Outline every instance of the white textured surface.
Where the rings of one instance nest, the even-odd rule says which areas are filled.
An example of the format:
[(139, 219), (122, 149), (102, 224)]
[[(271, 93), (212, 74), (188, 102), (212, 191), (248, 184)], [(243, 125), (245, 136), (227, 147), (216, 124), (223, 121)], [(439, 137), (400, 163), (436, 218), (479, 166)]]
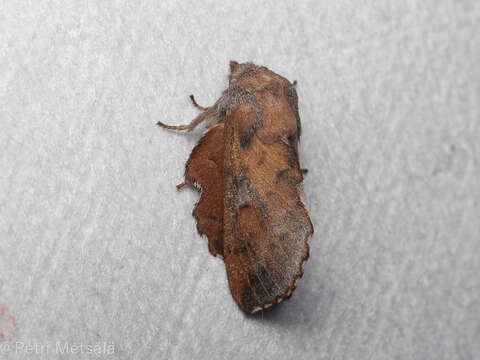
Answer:
[[(116, 359), (480, 359), (480, 2), (476, 0), (454, 1), (299, 1), (293, 2), (203, 1), (7, 1), (0, 2), (0, 237), (0, 305), (5, 306), (0, 327), (12, 340), (0, 342), (0, 351), (16, 341), (37, 344), (114, 342)], [(229, 59), (261, 63), (292, 80), (297, 79), (304, 133), (301, 144), (301, 165), (309, 169), (304, 188), (315, 232), (305, 274), (292, 298), (262, 317), (244, 317), (231, 298), (222, 261), (210, 256), (190, 214), (198, 195), (192, 191), (175, 192), (175, 186), (182, 178), (185, 160), (201, 133), (177, 134), (156, 129), (154, 122), (187, 123), (198, 113), (188, 102), (188, 94), (195, 93), (199, 104), (212, 104), (226, 86)], [(12, 351), (2, 353), (2, 359), (79, 358), (55, 353), (35, 355)], [(9, 320), (7, 312), (16, 318), (16, 331)]]

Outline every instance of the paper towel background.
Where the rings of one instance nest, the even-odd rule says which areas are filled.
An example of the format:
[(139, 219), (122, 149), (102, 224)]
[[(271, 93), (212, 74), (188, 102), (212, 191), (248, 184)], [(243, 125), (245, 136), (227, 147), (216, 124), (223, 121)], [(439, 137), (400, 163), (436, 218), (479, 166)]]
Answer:
[[(56, 353), (29, 355), (22, 349), (5, 348), (18, 342), (44, 345), (62, 341), (78, 344), (114, 343), (117, 359), (480, 359), (480, 3), (476, 1), (297, 1), (293, 2), (211, 1), (9, 1), (0, 4), (0, 169), (0, 329), (5, 335), (0, 347), (4, 359), (80, 358)], [(156, 129), (155, 122), (188, 123), (197, 113), (186, 97), (193, 92), (200, 104), (211, 105), (227, 85), (229, 59), (259, 63), (297, 82), (304, 130), (300, 151), (301, 165), (310, 170), (303, 185), (315, 232), (305, 274), (292, 298), (274, 310), (254, 318), (243, 316), (230, 296), (222, 261), (210, 256), (190, 214), (198, 195), (190, 189), (177, 193), (174, 186), (182, 180), (184, 164), (201, 131), (186, 136)]]

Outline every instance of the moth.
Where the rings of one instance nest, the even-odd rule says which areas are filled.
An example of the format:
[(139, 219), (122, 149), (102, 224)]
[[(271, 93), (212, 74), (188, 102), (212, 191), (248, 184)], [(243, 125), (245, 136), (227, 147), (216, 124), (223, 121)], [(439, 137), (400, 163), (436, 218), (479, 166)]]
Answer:
[(194, 97), (190, 95), (192, 102), (201, 112), (190, 124), (173, 126), (158, 122), (159, 126), (167, 129), (191, 131), (198, 125), (205, 121), (207, 129), (191, 153), (186, 165), (184, 182), (176, 186), (192, 185), (202, 193), (193, 211), (199, 234), (207, 236), (210, 254), (224, 259), (231, 294), (244, 313), (254, 313), (278, 303), (290, 297), (303, 273), (304, 265), (309, 256), (309, 241), (313, 233), (313, 227), (305, 206), (302, 188), (303, 174), (298, 157), (298, 143), (301, 131), (296, 84), (262, 66), (230, 61), (229, 85), (212, 107), (203, 107), (197, 104)]

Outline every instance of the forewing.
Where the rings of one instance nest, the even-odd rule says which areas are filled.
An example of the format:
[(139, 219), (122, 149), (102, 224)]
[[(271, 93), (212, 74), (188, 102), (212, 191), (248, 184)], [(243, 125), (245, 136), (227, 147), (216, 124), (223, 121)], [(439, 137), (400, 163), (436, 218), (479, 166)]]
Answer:
[[(267, 133), (268, 129), (262, 128), (250, 139), (248, 146), (243, 146), (245, 136), (250, 134), (248, 125), (255, 124), (255, 107), (246, 103), (237, 107), (226, 120), (225, 126), (224, 187), (225, 191), (224, 210), (224, 253), (229, 283), (233, 297), (245, 312), (251, 313), (270, 306), (290, 296), (303, 272), (303, 266), (308, 257), (308, 241), (311, 236), (313, 229), (302, 199), (301, 183), (302, 175), (298, 165), (297, 156), (296, 135), (286, 133), (274, 138)], [(289, 115), (295, 126), (295, 116)], [(265, 118), (266, 123), (268, 127), (269, 118)]]

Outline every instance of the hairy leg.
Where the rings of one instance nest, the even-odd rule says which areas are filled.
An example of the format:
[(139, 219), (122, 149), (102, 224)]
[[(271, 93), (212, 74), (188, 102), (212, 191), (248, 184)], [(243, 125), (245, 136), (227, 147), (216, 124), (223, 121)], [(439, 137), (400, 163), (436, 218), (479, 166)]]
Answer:
[(203, 107), (199, 105), (195, 100), (194, 96), (190, 94), (190, 98), (194, 106), (203, 112), (196, 117), (187, 125), (168, 125), (160, 121), (157, 122), (156, 125), (167, 129), (180, 131), (185, 130), (189, 132), (193, 130), (193, 129), (204, 121), (209, 120), (215, 120), (218, 116), (215, 106), (209, 107)]

